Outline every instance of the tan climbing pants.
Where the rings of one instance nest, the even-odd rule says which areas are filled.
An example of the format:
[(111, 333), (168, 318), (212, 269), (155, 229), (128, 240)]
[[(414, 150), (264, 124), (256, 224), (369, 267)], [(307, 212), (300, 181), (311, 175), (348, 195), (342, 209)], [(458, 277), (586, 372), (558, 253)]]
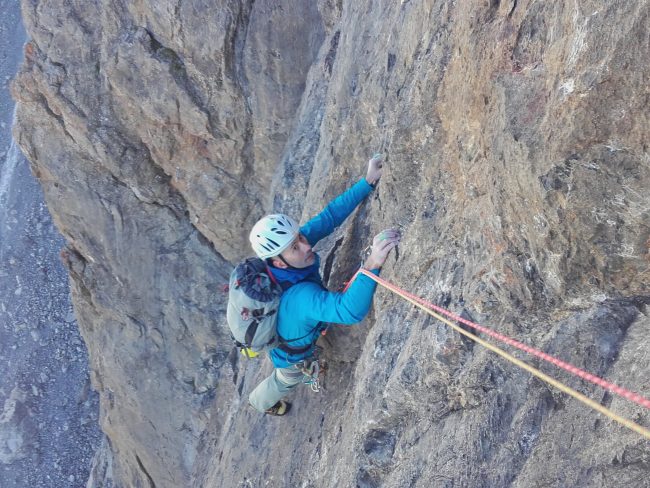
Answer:
[(249, 402), (258, 412), (263, 413), (274, 405), (283, 398), (299, 384), (309, 382), (312, 378), (303, 372), (305, 366), (303, 362), (284, 368), (275, 368), (272, 374), (263, 381), (253, 390), (249, 396)]

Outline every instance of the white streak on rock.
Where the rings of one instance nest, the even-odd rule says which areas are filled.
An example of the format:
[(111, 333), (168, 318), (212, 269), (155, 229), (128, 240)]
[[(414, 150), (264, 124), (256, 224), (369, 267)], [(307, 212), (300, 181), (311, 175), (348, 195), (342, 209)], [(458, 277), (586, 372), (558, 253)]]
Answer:
[(11, 183), (14, 174), (20, 158), (20, 152), (13, 139), (0, 173), (0, 205), (4, 205)]

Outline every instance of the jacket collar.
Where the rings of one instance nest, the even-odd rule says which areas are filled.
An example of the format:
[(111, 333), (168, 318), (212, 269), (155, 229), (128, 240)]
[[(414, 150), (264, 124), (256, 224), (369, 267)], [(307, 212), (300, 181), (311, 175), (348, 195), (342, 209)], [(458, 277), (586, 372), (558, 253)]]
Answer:
[(271, 272), (273, 276), (281, 285), (285, 289), (292, 285), (305, 280), (322, 282), (321, 281), (319, 273), (320, 263), (320, 257), (316, 252), (316, 258), (313, 264), (305, 268), (293, 268), (281, 269), (275, 267), (267, 261), (269, 271)]

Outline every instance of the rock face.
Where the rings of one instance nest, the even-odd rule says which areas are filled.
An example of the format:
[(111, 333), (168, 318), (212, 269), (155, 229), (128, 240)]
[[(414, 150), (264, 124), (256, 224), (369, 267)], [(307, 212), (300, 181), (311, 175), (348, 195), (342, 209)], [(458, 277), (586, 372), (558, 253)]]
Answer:
[[(68, 242), (62, 256), (70, 272), (76, 314), (89, 350), (94, 386), (101, 396), (101, 426), (107, 438), (97, 458), (89, 486), (441, 486), (650, 486), (649, 445), (639, 435), (608, 420), (436, 322), (385, 290), (377, 291), (372, 314), (357, 328), (333, 328), (323, 344), (331, 366), (323, 395), (298, 390), (291, 416), (281, 420), (261, 416), (247, 407), (247, 393), (272, 369), (267, 361), (245, 362), (233, 350), (224, 323), (225, 295), (219, 291), (236, 261), (250, 253), (246, 234), (258, 217), (275, 209), (306, 219), (364, 174), (367, 157), (380, 150), (389, 157), (377, 192), (332, 236), (319, 244), (327, 285), (334, 290), (355, 271), (361, 252), (376, 230), (398, 224), (404, 233), (399, 257), (390, 257), (382, 276), (419, 295), (646, 395), (650, 394), (647, 304), (650, 300), (650, 156), (649, 152), (650, 6), (648, 2), (418, 1), (165, 1), (100, 2), (23, 0), (23, 14), (31, 39), (13, 92), (19, 103), (16, 137), (42, 184), (54, 220)], [(644, 426), (650, 426), (648, 412), (545, 365), (540, 368)]]

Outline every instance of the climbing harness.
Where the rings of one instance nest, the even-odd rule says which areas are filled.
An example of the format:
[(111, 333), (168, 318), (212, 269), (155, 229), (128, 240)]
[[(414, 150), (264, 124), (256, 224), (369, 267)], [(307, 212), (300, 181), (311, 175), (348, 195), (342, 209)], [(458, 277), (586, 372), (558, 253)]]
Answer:
[(587, 380), (646, 408), (650, 409), (650, 400), (638, 394), (616, 385), (547, 354), (485, 327), (465, 319), (408, 292), (362, 268), (357, 271), (349, 283), (353, 282), (359, 274), (363, 274), (376, 282), (380, 285), (408, 301), (440, 321), (448, 325), (461, 334), (471, 339), (565, 393), (573, 397), (609, 418), (650, 439), (650, 431), (638, 424), (618, 415), (600, 404), (553, 378), (471, 333), (435, 312), (439, 312), (456, 321), (464, 324), (510, 345), (551, 363), (583, 379)]

